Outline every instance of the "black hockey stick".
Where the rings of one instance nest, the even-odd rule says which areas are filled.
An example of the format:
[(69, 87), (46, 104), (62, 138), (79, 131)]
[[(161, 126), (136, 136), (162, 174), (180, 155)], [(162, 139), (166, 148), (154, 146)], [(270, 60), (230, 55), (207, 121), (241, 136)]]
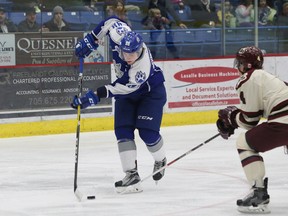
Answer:
[(158, 170), (157, 170), (148, 176), (142, 179), (141, 182), (142, 182), (146, 180), (157, 173), (160, 172), (168, 167), (177, 161), (186, 156), (197, 149), (214, 139), (220, 135), (220, 133), (217, 134), (212, 137), (208, 139), (202, 143), (191, 149), (175, 159), (166, 164), (166, 165)]
[[(81, 110), (80, 105), (78, 105), (77, 110), (77, 121), (76, 138), (75, 157), (74, 179), (74, 193), (79, 201), (81, 201), (83, 198), (83, 194), (79, 191), (77, 182), (78, 178), (78, 170), (79, 152), (79, 148), (80, 134), (81, 116)], [(82, 96), (83, 86), (82, 88), (83, 78), (83, 71), (84, 59), (82, 58), (80, 58), (79, 72), (78, 81), (78, 97), (80, 97)], [(87, 199), (95, 199), (95, 196), (87, 196)]]

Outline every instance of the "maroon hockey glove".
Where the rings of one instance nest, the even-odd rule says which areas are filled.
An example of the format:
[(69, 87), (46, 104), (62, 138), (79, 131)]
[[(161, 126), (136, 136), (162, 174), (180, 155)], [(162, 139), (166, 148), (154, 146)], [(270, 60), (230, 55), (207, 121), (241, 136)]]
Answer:
[(236, 120), (236, 115), (241, 111), (235, 106), (229, 106), (224, 109), (219, 110), (218, 113), (218, 119), (216, 124), (219, 132), (224, 139), (228, 139), (233, 133), (234, 135), (234, 129), (238, 128), (238, 126)]
[(218, 119), (216, 123), (217, 127), (219, 132), (222, 137), (222, 138), (227, 139), (233, 134), (234, 134), (234, 130), (236, 129), (230, 126), (230, 127), (225, 126), (224, 122), (220, 119)]

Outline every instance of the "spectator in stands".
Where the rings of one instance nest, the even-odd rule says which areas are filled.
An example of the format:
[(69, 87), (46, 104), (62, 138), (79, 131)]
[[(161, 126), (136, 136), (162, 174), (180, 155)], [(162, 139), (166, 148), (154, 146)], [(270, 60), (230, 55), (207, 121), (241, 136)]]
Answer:
[[(225, 26), (228, 27), (236, 27), (236, 18), (233, 13), (233, 7), (230, 2), (229, 0), (225, 0), (224, 5), (225, 8), (224, 13)], [(217, 12), (217, 16), (220, 24), (221, 22), (222, 24), (222, 9), (220, 5), (220, 9)]]
[(106, 8), (107, 16), (110, 16), (115, 15), (121, 19), (122, 20), (126, 22), (130, 27), (132, 26), (130, 21), (127, 16), (127, 12), (125, 8), (124, 1), (122, 0), (115, 0), (112, 5), (108, 5)]
[(285, 41), (287, 41), (288, 29), (288, 1), (287, 1), (282, 4), (282, 8), (281, 12), (278, 16), (275, 24), (279, 26), (284, 27), (285, 25), (285, 28), (281, 28), (278, 32), (278, 36), (281, 41), (283, 41), (284, 42), (279, 42), (279, 48), (286, 53), (288, 52), (288, 42)]
[[(26, 13), (26, 17), (25, 20), (21, 21), (18, 25), (18, 31), (21, 32), (37, 32), (41, 31), (41, 26), (36, 21), (36, 15), (37, 17), (36, 11), (34, 7), (29, 7), (31, 8), (27, 8), (25, 12)], [(45, 31), (44, 28), (43, 31)]]
[(179, 10), (177, 9), (184, 10), (185, 6), (185, 3), (181, 0), (171, 0), (172, 4), (173, 4), (173, 8)]
[(165, 17), (162, 16), (161, 11), (157, 8), (150, 8), (148, 12), (148, 18), (143, 22), (144, 28), (144, 29), (151, 30), (161, 30), (167, 28), (167, 27), (165, 26), (170, 25), (171, 21)]
[[(161, 12), (162, 16), (167, 18), (168, 19), (169, 19), (168, 14), (169, 14), (172, 16), (175, 21), (177, 26), (178, 26), (181, 28), (187, 28), (187, 27), (181, 20), (178, 15), (175, 11), (173, 7), (172, 8), (171, 0), (150, 0), (148, 6), (148, 10), (152, 8), (158, 8)], [(147, 16), (143, 21), (144, 23), (146, 18), (147, 19), (148, 18), (148, 14)], [(171, 23), (172, 25), (172, 22)]]
[(2, 7), (0, 7), (0, 33), (6, 33), (13, 32), (17, 32), (17, 26), (11, 21), (6, 17), (6, 10)]
[(277, 14), (280, 14), (282, 11), (283, 0), (272, 0), (272, 3), (271, 0), (270, 1), (270, 2), (268, 0), (268, 4), (269, 6), (269, 2), (270, 4), (277, 12)]
[(281, 7), (282, 8), (280, 12), (275, 21), (277, 22), (275, 24), (279, 26), (288, 26), (288, 1), (287, 1), (283, 3)]
[(254, 12), (254, 7), (252, 3), (252, 0), (242, 0), (242, 2), (237, 6), (235, 11), (237, 22), (239, 27), (249, 27), (253, 26)]
[(183, 0), (171, 0), (173, 6), (172, 6), (184, 24), (188, 27), (193, 27), (193, 25), (192, 25), (194, 20), (193, 20), (191, 11), (190, 7), (183, 2)]
[(180, 10), (184, 13), (189, 13), (187, 14), (191, 15), (191, 10), (189, 6), (185, 4), (187, 3), (184, 2), (184, 0), (171, 0), (174, 10)]
[(264, 26), (273, 24), (273, 23), (275, 20), (275, 16), (277, 12), (276, 10), (268, 6), (267, 1), (268, 0), (260, 0), (259, 3), (258, 12), (259, 16), (258, 19), (259, 25)]
[[(172, 0), (150, 0), (148, 4), (148, 11), (153, 8), (155, 8), (159, 9), (163, 17), (164, 17), (169, 20), (168, 13), (171, 15), (176, 23), (176, 25), (180, 27), (181, 28), (187, 28), (187, 26), (182, 22), (172, 6), (171, 1)], [(178, 59), (179, 57), (178, 49), (177, 48), (174, 44), (173, 39), (173, 34), (166, 34), (166, 46), (169, 51), (173, 56), (173, 58)], [(171, 19), (169, 25), (165, 25), (165, 30), (168, 31), (172, 28), (173, 23)], [(152, 48), (151, 51), (153, 58), (163, 58), (163, 56), (156, 57), (155, 55), (156, 51), (155, 53)], [(142, 24), (146, 23), (148, 18), (149, 18), (149, 14), (147, 12), (147, 16), (142, 20)]]
[(187, 4), (191, 9), (192, 17), (195, 21), (194, 20), (193, 27), (211, 28), (220, 26), (219, 22), (218, 24), (218, 19), (215, 6), (214, 4), (209, 1), (211, 0), (187, 0)]
[(53, 15), (52, 19), (42, 25), (50, 31), (70, 31), (70, 28), (68, 22), (66, 22), (63, 18), (63, 14), (64, 12), (62, 7), (60, 6), (55, 6), (53, 9)]
[[(126, 11), (140, 11), (140, 7), (136, 5), (128, 4), (126, 4), (125, 0), (122, 0)], [(107, 7), (109, 7), (113, 5), (115, 5), (115, 1), (117, 2), (118, 0), (104, 0), (104, 7), (106, 11)]]

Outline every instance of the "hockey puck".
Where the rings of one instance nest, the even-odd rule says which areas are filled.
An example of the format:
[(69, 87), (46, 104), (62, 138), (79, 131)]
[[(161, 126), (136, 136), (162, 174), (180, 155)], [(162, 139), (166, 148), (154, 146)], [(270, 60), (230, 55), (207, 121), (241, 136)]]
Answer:
[(87, 196), (87, 199), (92, 200), (90, 199), (95, 199), (97, 197), (93, 196)]

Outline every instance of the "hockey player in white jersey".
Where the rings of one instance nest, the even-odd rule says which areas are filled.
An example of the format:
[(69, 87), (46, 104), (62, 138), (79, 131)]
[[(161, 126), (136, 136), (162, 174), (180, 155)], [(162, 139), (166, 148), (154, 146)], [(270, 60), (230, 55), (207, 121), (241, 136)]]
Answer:
[[(246, 177), (251, 186), (251, 192), (245, 198), (237, 200), (238, 211), (246, 213), (270, 213), (268, 206), (270, 199), (267, 189), (268, 179), (265, 175), (265, 167), (263, 159), (259, 153), (268, 151), (278, 147), (288, 145), (288, 87), (286, 83), (278, 78), (263, 70), (263, 54), (260, 49), (254, 46), (248, 46), (240, 49), (237, 53), (234, 65), (238, 70), (241, 75), (236, 87), (240, 98), (240, 107), (230, 106), (224, 109), (219, 110), (217, 124), (218, 129), (222, 137), (226, 140), (233, 133), (235, 129), (240, 127), (248, 130), (240, 135), (236, 142), (237, 148)], [(268, 119), (260, 124), (259, 122), (261, 118)]]
[[(136, 149), (136, 145), (134, 139), (134, 131), (138, 128), (139, 136), (144, 142), (154, 158), (154, 165), (153, 172), (161, 168), (166, 165), (166, 160), (164, 147), (162, 137), (159, 132), (163, 113), (163, 108), (166, 102), (166, 91), (164, 85), (164, 78), (162, 70), (154, 64), (149, 50), (138, 33), (131, 31), (130, 27), (116, 16), (112, 16), (102, 21), (95, 29), (76, 44), (75, 53), (79, 58), (85, 58), (94, 50), (98, 47), (97, 41), (108, 35), (113, 57), (113, 62), (117, 79), (112, 83), (98, 87), (96, 91), (90, 90), (83, 97), (79, 98), (76, 95), (71, 104), (73, 108), (81, 107), (82, 109), (92, 105), (96, 105), (102, 98), (115, 97), (115, 103), (114, 128), (117, 140), (120, 157), (123, 170), (126, 174), (125, 178), (115, 183), (116, 191), (120, 193), (135, 192), (143, 191), (140, 184), (141, 180), (137, 170)], [(152, 176), (155, 181), (160, 180), (164, 174), (164, 170)]]

